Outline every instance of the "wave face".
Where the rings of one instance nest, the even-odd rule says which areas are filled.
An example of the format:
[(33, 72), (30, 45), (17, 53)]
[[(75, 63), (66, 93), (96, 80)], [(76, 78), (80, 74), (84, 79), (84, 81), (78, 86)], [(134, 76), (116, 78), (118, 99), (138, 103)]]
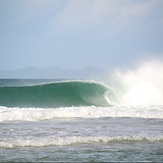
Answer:
[(59, 107), (83, 106), (109, 106), (108, 100), (105, 96), (106, 93), (111, 92), (107, 87), (101, 84), (93, 82), (71, 81), (64, 81), (60, 82), (56, 82), (47, 84), (41, 84), (30, 86), (18, 86), (4, 87), (0, 87), (0, 105), (2, 106), (13, 107), (32, 107), (45, 108), (54, 107), (52, 108)]

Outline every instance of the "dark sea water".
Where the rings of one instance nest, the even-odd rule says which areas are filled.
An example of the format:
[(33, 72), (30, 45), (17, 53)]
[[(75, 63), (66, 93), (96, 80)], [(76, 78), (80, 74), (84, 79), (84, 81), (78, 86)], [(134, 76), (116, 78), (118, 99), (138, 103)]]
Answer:
[(0, 81), (0, 162), (39, 162), (44, 161), (67, 162), (109, 162), (113, 161), (136, 162), (142, 161), (157, 162), (163, 162), (163, 105), (129, 105), (120, 103), (118, 94), (109, 86), (100, 82), (80, 80), (46, 80), (2, 79)]

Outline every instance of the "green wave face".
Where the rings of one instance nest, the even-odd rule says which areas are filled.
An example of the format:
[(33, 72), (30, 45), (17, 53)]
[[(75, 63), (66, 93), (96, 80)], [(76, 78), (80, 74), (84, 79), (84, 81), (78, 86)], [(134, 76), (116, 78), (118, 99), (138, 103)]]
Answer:
[(37, 107), (41, 108), (58, 107), (62, 107), (81, 106), (89, 106), (93, 105), (98, 106), (110, 106), (110, 105), (107, 101), (104, 95), (109, 90), (105, 86), (98, 83), (88, 82), (72, 81), (68, 81), (70, 82), (58, 82), (49, 84), (37, 85), (33, 86), (11, 87), (0, 87), (0, 104), (1, 106), (14, 107)]

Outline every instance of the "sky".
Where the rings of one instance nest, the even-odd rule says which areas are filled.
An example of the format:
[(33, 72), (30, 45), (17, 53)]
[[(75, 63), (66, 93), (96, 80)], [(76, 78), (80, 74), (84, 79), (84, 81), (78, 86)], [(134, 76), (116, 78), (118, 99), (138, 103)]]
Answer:
[(163, 56), (163, 0), (0, 0), (0, 70), (10, 70), (32, 66), (41, 68), (56, 67), (61, 67), (67, 69), (79, 69), (92, 66), (106, 69), (123, 66), (129, 67), (138, 62), (153, 59), (162, 60)]

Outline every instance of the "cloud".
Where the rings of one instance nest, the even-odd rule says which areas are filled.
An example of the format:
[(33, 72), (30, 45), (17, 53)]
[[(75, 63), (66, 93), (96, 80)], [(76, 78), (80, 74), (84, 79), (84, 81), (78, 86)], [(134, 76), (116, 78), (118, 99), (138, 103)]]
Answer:
[(90, 19), (93, 18), (92, 11), (91, 12), (92, 5), (92, 1), (88, 0), (78, 0), (80, 1), (73, 0), (69, 0), (66, 6), (62, 12), (58, 13), (58, 15), (51, 18), (49, 22), (49, 24), (53, 29), (53, 27), (58, 29), (62, 31), (62, 30), (66, 30), (66, 29), (70, 30), (72, 28), (77, 28), (83, 26), (88, 23), (89, 23)]
[(149, 10), (150, 10), (150, 6), (149, 2), (147, 3), (145, 3), (141, 4), (143, 3), (139, 4), (141, 3), (135, 4), (130, 4), (123, 7), (119, 15), (119, 18), (123, 21), (132, 20), (132, 18), (134, 18), (138, 17), (138, 18), (143, 16), (143, 17), (148, 14)]
[(77, 28), (83, 28), (86, 26), (90, 26), (98, 23), (104, 21), (106, 17), (110, 15), (111, 16), (114, 11), (113, 9), (114, 9), (117, 3), (114, 2), (116, 1), (98, 0), (77, 0), (79, 1), (73, 0), (69, 0), (62, 13), (61, 11), (57, 16), (51, 18), (49, 22), (49, 25), (62, 31), (65, 30), (73, 30)]
[(149, 16), (155, 6), (159, 5), (162, 2), (159, 0), (143, 0), (141, 1), (119, 0), (69, 0), (65, 6), (65, 8), (60, 12), (49, 20), (49, 27), (56, 30), (60, 31), (71, 30), (69, 31), (79, 30), (84, 28), (91, 27), (97, 25), (107, 24), (112, 23), (123, 23), (123, 25), (127, 25), (132, 22), (133, 22), (133, 20), (138, 22)]

